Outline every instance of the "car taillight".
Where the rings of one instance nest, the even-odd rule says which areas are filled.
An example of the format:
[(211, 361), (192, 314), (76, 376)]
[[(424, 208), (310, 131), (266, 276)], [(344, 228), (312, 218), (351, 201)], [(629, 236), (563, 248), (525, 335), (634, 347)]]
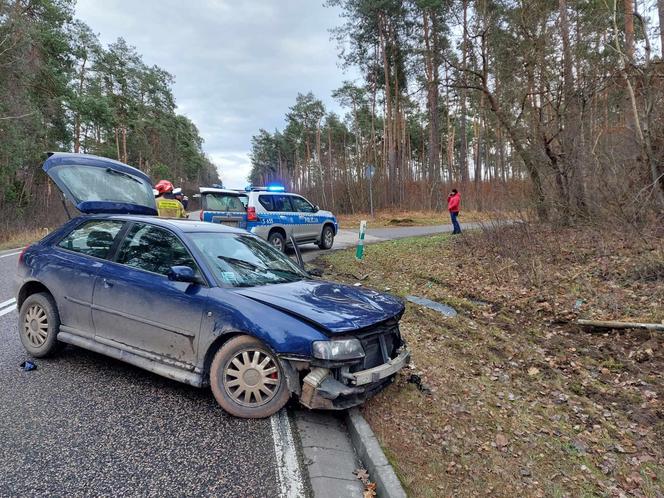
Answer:
[(19, 265), (24, 263), (24, 257), (25, 253), (30, 246), (31, 245), (29, 245), (25, 247), (21, 252), (18, 259), (18, 263)]
[(258, 218), (256, 214), (256, 210), (255, 207), (251, 206), (247, 207), (247, 221), (258, 221)]

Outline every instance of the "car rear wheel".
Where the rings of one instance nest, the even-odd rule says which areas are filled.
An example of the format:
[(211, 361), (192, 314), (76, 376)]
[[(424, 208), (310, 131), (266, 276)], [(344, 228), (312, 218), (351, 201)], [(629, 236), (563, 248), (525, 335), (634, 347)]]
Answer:
[(332, 227), (327, 224), (323, 229), (321, 236), (321, 239), (318, 245), (320, 249), (327, 250), (331, 249), (333, 245), (334, 239), (334, 231)]
[(57, 336), (60, 326), (60, 319), (57, 307), (51, 295), (46, 293), (36, 293), (27, 297), (21, 306), (19, 314), (19, 331), (21, 342), (28, 353), (34, 357), (45, 357), (58, 351), (63, 345), (57, 341)]
[(234, 416), (245, 418), (263, 418), (268, 417), (280, 410), (287, 402), (290, 396), (284, 375), (278, 360), (259, 340), (246, 335), (233, 338), (224, 344), (214, 356), (210, 372), (210, 385), (216, 400), (225, 411)]
[(285, 251), (285, 238), (279, 231), (275, 231), (270, 234), (268, 238), (268, 242), (277, 249), (283, 252)]

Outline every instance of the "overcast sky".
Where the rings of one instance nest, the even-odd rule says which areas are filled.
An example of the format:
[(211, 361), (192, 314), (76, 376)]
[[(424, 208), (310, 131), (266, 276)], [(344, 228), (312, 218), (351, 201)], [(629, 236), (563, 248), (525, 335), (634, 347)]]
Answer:
[(356, 74), (344, 74), (338, 66), (336, 42), (330, 40), (329, 29), (340, 23), (337, 10), (323, 7), (322, 0), (147, 0), (78, 0), (77, 16), (99, 34), (101, 42), (106, 45), (121, 37), (136, 48), (148, 65), (156, 64), (175, 76), (174, 90), (179, 112), (189, 117), (198, 127), (205, 141), (204, 150), (219, 168), (225, 185), (232, 187), (244, 187), (250, 168), (248, 156), (251, 136), (261, 127), (270, 131), (284, 127), (284, 116), (299, 92), (313, 91), (332, 110), (339, 110), (329, 95), (345, 79), (356, 79)]

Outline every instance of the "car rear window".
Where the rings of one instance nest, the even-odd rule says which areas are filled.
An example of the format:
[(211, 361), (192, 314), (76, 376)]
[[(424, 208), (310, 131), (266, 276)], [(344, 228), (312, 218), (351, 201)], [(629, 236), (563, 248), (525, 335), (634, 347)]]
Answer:
[(203, 204), (203, 210), (211, 211), (230, 212), (244, 212), (246, 201), (244, 203), (242, 198), (246, 198), (246, 196), (220, 193), (207, 193), (202, 194)]
[(85, 223), (72, 231), (62, 240), (58, 244), (59, 247), (72, 251), (99, 258), (107, 259), (115, 239), (124, 224), (122, 221), (100, 220), (93, 220)]
[(282, 212), (292, 212), (293, 210), (291, 205), (289, 196), (281, 195), (260, 195), (258, 198), (259, 202), (267, 211)]

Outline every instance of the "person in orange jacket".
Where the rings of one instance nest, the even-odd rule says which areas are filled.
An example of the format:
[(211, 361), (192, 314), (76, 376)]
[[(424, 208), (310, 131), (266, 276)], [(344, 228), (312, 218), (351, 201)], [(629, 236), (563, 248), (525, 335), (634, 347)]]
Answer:
[(458, 221), (458, 217), (460, 209), (460, 203), (461, 199), (460, 195), (457, 190), (458, 189), (453, 189), (451, 193), (448, 196), (448, 210), (450, 214), (453, 226), (453, 230), (452, 234), (461, 234), (461, 229), (460, 225)]

